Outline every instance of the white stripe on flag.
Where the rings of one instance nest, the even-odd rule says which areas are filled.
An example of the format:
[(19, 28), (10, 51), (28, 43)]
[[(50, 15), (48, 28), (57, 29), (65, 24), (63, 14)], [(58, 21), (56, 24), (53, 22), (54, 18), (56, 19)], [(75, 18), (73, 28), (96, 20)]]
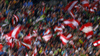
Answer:
[(82, 1), (82, 4), (88, 4), (90, 2), (86, 1)]
[(79, 26), (78, 21), (77, 23), (74, 19), (72, 22), (72, 23), (77, 29), (78, 24)]
[(49, 28), (45, 34), (44, 32), (44, 35), (48, 34), (50, 32)]
[(31, 49), (31, 45), (27, 44), (23, 42), (22, 43), (22, 44)]
[(82, 31), (86, 33), (87, 33), (93, 30), (92, 27), (93, 26), (87, 26), (89, 27), (84, 27)]
[(15, 14), (14, 16), (15, 18), (18, 23), (18, 18)]
[(86, 38), (89, 39), (93, 36), (91, 35), (90, 35)]
[(68, 9), (68, 11), (72, 10), (73, 6), (78, 2), (76, 1), (72, 3), (72, 4)]
[(67, 38), (69, 38), (73, 35), (70, 34), (68, 34)]
[(69, 12), (72, 17), (75, 18), (75, 16), (71, 11)]
[(98, 44), (96, 43), (92, 44), (95, 46)]
[(14, 29), (12, 33), (12, 37), (15, 37), (16, 33), (18, 30), (20, 26), (16, 26), (18, 27)]
[(98, 41), (98, 44), (100, 44), (100, 41)]
[(64, 21), (64, 24), (70, 24), (72, 22), (68, 21)]
[(61, 36), (60, 39), (65, 43), (69, 42), (64, 38)]

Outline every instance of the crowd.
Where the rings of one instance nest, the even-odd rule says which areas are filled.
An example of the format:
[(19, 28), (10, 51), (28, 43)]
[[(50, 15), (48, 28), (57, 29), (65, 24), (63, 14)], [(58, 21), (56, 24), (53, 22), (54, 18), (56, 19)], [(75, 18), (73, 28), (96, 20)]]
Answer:
[[(0, 50), (0, 56), (100, 56), (100, 45), (96, 46), (93, 46), (93, 42), (100, 39), (100, 1), (97, 2), (97, 10), (93, 12), (95, 13), (90, 13), (89, 11), (85, 10), (81, 7), (79, 9), (75, 8), (73, 11), (74, 15), (75, 13), (75, 18), (72, 17), (67, 10), (65, 10), (66, 5), (64, 5), (62, 1), (57, 2), (56, 5), (48, 4), (47, 5), (45, 1), (42, 1), (38, 3), (34, 4), (31, 0), (22, 0), (24, 1), (16, 0), (0, 0), (0, 34), (0, 45), (1, 43)], [(58, 34), (57, 36), (58, 32), (55, 33), (54, 27), (57, 26), (59, 27), (62, 26), (64, 20), (71, 19), (73, 19), (72, 18), (79, 21), (80, 23), (80, 24), (77, 28), (73, 29), (69, 26), (64, 26), (62, 33), (64, 33), (66, 36), (69, 32), (70, 33), (74, 36), (64, 45), (62, 42), (59, 35)], [(26, 43), (28, 44), (32, 47), (31, 48), (27, 48), (27, 46), (26, 46), (21, 43), (19, 47), (19, 45), (16, 40), (12, 41), (14, 43), (14, 47), (13, 44), (9, 45), (4, 37), (6, 35), (16, 28), (17, 25), (21, 25), (22, 28), (16, 37), (17, 37), (17, 40), (21, 42), (25, 42), (24, 39), (27, 36), (32, 36), (30, 41), (26, 40), (31, 43)], [(81, 31), (78, 29), (84, 24), (89, 22), (93, 23), (92, 24), (93, 29), (96, 27), (98, 27), (94, 30), (93, 30), (93, 34), (91, 38), (87, 39), (86, 34), (85, 34)], [(46, 39), (42, 37), (46, 35), (44, 34), (48, 28), (49, 29), (51, 30), (50, 34), (52, 34), (52, 35), (49, 40), (44, 40)], [(82, 3), (80, 1), (77, 5), (78, 5)], [(71, 2), (73, 1), (69, 1), (67, 4)], [(91, 1), (92, 4), (95, 1)], [(69, 43), (72, 42), (71, 44)], [(46, 37), (48, 37), (47, 35)], [(35, 55), (32, 55), (33, 54)]]

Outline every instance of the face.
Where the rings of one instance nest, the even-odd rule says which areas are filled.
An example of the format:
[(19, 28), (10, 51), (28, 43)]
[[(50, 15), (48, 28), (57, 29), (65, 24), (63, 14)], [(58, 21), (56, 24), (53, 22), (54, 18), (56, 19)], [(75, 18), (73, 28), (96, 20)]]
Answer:
[(59, 3), (62, 4), (62, 2)]
[(25, 0), (22, 2), (25, 3)]
[(30, 1), (31, 3), (31, 0)]

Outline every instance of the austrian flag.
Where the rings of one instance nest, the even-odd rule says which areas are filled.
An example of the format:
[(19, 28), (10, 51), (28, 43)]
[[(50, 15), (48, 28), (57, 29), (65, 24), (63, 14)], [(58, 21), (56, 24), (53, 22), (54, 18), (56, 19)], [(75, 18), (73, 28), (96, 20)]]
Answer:
[(65, 28), (63, 24), (60, 25), (62, 26), (55, 26), (54, 28), (54, 32), (57, 33), (57, 37), (58, 36), (63, 33), (63, 29)]
[(12, 42), (12, 36), (11, 38), (10, 34), (6, 34), (5, 37), (5, 41), (6, 39), (7, 45), (9, 45), (11, 47), (13, 43)]
[(92, 23), (87, 23), (83, 25), (82, 26), (79, 30), (83, 31), (86, 35), (88, 39), (92, 37), (93, 33), (93, 30)]
[(64, 20), (64, 22), (63, 22), (65, 26), (68, 26), (72, 28), (73, 29), (77, 28), (80, 24), (81, 23), (77, 20), (73, 19), (67, 19), (69, 20)]
[(59, 20), (62, 21), (65, 19), (62, 17), (61, 16)]
[(4, 35), (4, 37), (6, 40), (8, 45), (12, 46), (12, 38), (15, 39), (17, 39), (17, 37), (22, 28), (21, 25), (17, 25), (14, 29), (7, 34)]
[(67, 34), (66, 37), (67, 40), (69, 40), (73, 37), (72, 34)]
[(23, 41), (26, 43), (31, 45), (32, 35), (31, 37), (30, 32), (28, 35), (24, 37)]
[(15, 38), (17, 38), (17, 36), (21, 30), (22, 29), (21, 25), (17, 25), (11, 32), (11, 36)]
[(25, 56), (28, 56), (27, 52)]
[(67, 38), (63, 35), (61, 35), (60, 38), (63, 44), (66, 45), (66, 43), (69, 41), (65, 39)]
[(93, 42), (93, 46), (100, 46), (100, 40), (95, 41)]
[(38, 30), (36, 29), (37, 30), (33, 30), (33, 34), (32, 37), (37, 37)]
[(17, 23), (19, 21), (19, 17), (17, 15), (13, 15), (12, 22), (13, 25)]
[(50, 40), (52, 36), (52, 34), (47, 34), (49, 35), (45, 35), (42, 37), (46, 42)]
[(21, 42), (21, 44), (29, 49), (33, 48), (30, 46), (32, 45), (27, 44), (23, 42)]
[(78, 2), (79, 1), (74, 1), (70, 2), (65, 8), (65, 11), (68, 11), (66, 10), (71, 11), (73, 9)]
[(60, 26), (55, 26), (54, 29), (55, 32), (59, 32), (63, 31), (63, 28)]
[(78, 2), (79, 1), (74, 1), (70, 2), (65, 8), (65, 11), (68, 11), (70, 15), (74, 18), (75, 18), (75, 16), (73, 12), (73, 10)]
[(32, 54), (32, 56), (36, 56), (37, 54), (37, 50), (36, 45)]
[(67, 34), (65, 37), (62, 33), (60, 36), (60, 38), (61, 40), (64, 45), (66, 45), (67, 42), (73, 37), (72, 34)]
[(51, 34), (51, 29), (49, 28), (45, 30), (47, 31), (44, 32), (44, 36), (45, 35)]
[(19, 17), (16, 15), (14, 15), (14, 17), (17, 23), (19, 21)]
[(87, 0), (81, 0), (82, 6), (85, 7), (89, 7), (89, 1)]

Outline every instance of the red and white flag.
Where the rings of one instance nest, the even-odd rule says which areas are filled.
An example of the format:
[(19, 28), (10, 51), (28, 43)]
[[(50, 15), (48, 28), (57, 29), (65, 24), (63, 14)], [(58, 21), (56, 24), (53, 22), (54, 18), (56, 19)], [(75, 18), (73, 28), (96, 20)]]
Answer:
[(89, 9), (90, 13), (94, 13), (95, 12), (94, 8), (91, 8)]
[(25, 55), (26, 56), (28, 56), (27, 52)]
[(64, 35), (60, 35), (60, 39), (65, 46), (68, 41)]
[(32, 31), (34, 32), (32, 33), (37, 34), (37, 29)]
[(75, 18), (75, 16), (72, 10), (68, 13), (74, 18)]
[(64, 33), (62, 32), (57, 32), (57, 36), (59, 36)]
[(96, 11), (97, 11), (97, 7), (95, 6), (92, 8)]
[(70, 33), (66, 35), (66, 39), (69, 40), (73, 37), (72, 34), (70, 34)]
[(59, 20), (62, 21), (65, 19), (62, 17), (61, 16)]
[(72, 22), (73, 26), (75, 26), (76, 29), (80, 24), (81, 23), (77, 20), (74, 20), (73, 18)]
[(4, 39), (5, 39), (8, 45), (12, 47), (13, 45), (13, 40), (18, 38), (17, 37), (17, 36), (21, 30), (21, 25), (16, 26), (12, 31), (11, 31), (7, 34), (4, 35)]
[(73, 29), (77, 28), (80, 24), (81, 23), (77, 20), (73, 19), (67, 19), (69, 20), (64, 20), (64, 22), (63, 22), (65, 26), (69, 26)]
[(8, 44), (11, 48), (13, 44), (12, 41), (13, 41), (11, 36), (9, 35), (11, 34), (8, 34), (4, 35), (4, 36), (7, 43), (7, 46)]
[(62, 33), (60, 36), (60, 38), (61, 40), (64, 45), (73, 37), (72, 34), (67, 34), (65, 37)]
[(23, 41), (26, 43), (31, 45), (32, 37), (30, 34), (30, 32), (28, 35), (23, 38)]
[(78, 2), (79, 1), (74, 1), (70, 2), (65, 8), (65, 11), (68, 11), (66, 10), (71, 11), (73, 9)]
[(14, 15), (14, 17), (17, 23), (19, 21), (19, 17), (16, 15)]
[(54, 28), (54, 32), (57, 33), (57, 36), (61, 36), (59, 35), (63, 34), (63, 29), (65, 28), (64, 24), (59, 25), (61, 26), (55, 26)]
[(17, 37), (17, 36), (21, 30), (22, 26), (21, 28), (21, 25), (17, 25), (19, 26), (16, 26), (13, 30), (8, 33), (9, 35), (10, 36), (16, 39)]
[(63, 31), (63, 28), (60, 26), (55, 26), (54, 29), (55, 32), (59, 32)]
[(50, 40), (52, 36), (52, 34), (47, 34), (49, 35), (45, 35), (42, 37), (46, 42)]
[(17, 47), (17, 49), (19, 49), (21, 45), (21, 42), (17, 39), (13, 39), (13, 42), (16, 43)]
[(62, 30), (58, 31), (60, 30), (55, 31), (56, 34), (57, 32), (57, 36), (61, 36), (59, 35), (63, 34), (63, 29), (66, 29), (65, 28), (64, 24), (60, 24), (62, 25), (58, 27), (62, 28)]
[(72, 45), (75, 50), (75, 46), (73, 40), (70, 40), (69, 43), (70, 44)]
[(89, 7), (89, 1), (87, 0), (81, 0), (82, 6), (85, 7)]
[(16, 22), (15, 21), (13, 17), (11, 23), (12, 21), (12, 25), (15, 25)]
[(18, 39), (16, 43), (17, 45), (18, 50), (19, 49), (21, 45), (20, 41)]
[(65, 28), (64, 24), (62, 22), (61, 27), (64, 29)]
[(12, 39), (10, 39), (7, 41), (7, 45), (11, 47), (13, 46)]
[(73, 40), (71, 40), (68, 42), (72, 45), (74, 45), (74, 44)]
[(37, 54), (37, 50), (36, 45), (32, 54), (32, 56), (36, 56)]
[(11, 36), (14, 38), (17, 38), (17, 36), (21, 30), (22, 29), (21, 25), (17, 25), (11, 32)]
[(14, 25), (19, 21), (19, 17), (17, 15), (13, 15), (12, 21), (12, 25)]
[(75, 6), (75, 7), (78, 11), (80, 8), (80, 6), (76, 5)]
[(100, 46), (100, 40), (95, 41), (93, 42), (93, 46)]
[(90, 13), (93, 13), (98, 10), (97, 9), (98, 4), (99, 3), (95, 2), (89, 5), (92, 7), (89, 9)]
[(32, 45), (27, 44), (23, 42), (21, 42), (21, 44), (29, 49), (33, 48), (30, 46)]
[(92, 37), (93, 33), (93, 30), (92, 23), (87, 23), (83, 25), (82, 25), (80, 29), (79, 30), (83, 31), (86, 35), (88, 39)]
[(39, 30), (35, 29), (37, 30), (33, 30), (33, 34), (32, 37), (37, 37), (37, 31)]
[(42, 41), (41, 36), (37, 36), (37, 40), (41, 41), (41, 39)]
[(44, 36), (45, 35), (51, 34), (51, 29), (49, 28), (45, 30), (47, 31), (44, 32)]
[(98, 27), (99, 29), (99, 24), (97, 24), (94, 28), (93, 30), (95, 31)]
[(68, 11), (73, 18), (75, 18), (75, 16), (72, 10), (76, 7), (74, 6), (79, 2), (77, 1), (73, 1), (71, 2), (65, 7), (65, 11)]

